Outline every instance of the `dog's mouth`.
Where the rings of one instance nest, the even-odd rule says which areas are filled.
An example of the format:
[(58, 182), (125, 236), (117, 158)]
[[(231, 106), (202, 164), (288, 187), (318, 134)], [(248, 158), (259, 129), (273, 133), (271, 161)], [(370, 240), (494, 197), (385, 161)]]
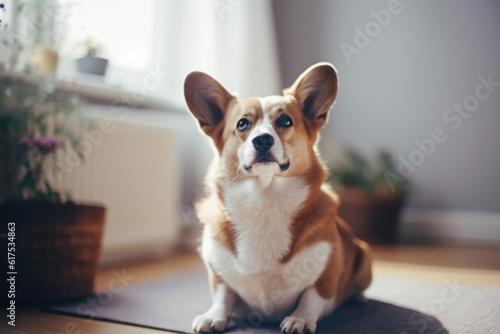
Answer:
[(287, 159), (286, 163), (280, 164), (271, 153), (268, 152), (263, 154), (259, 154), (255, 159), (250, 165), (244, 165), (243, 167), (246, 172), (250, 172), (252, 168), (252, 166), (258, 164), (262, 164), (266, 165), (275, 163), (279, 165), (281, 171), (285, 171), (290, 167), (290, 163)]
[(254, 164), (257, 163), (261, 163), (265, 164), (272, 163), (278, 163), (277, 161), (272, 154), (268, 152), (269, 153), (259, 154), (255, 159)]

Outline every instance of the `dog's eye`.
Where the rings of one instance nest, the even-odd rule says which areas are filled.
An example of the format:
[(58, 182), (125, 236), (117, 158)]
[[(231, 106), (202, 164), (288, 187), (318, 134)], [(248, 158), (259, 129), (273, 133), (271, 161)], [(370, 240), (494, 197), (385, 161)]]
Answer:
[(288, 128), (292, 126), (293, 124), (291, 117), (285, 114), (282, 114), (276, 121), (276, 125), (281, 128)]
[(237, 126), (237, 130), (241, 132), (242, 132), (246, 131), (249, 127), (250, 126), (250, 122), (246, 118), (242, 118), (238, 121)]

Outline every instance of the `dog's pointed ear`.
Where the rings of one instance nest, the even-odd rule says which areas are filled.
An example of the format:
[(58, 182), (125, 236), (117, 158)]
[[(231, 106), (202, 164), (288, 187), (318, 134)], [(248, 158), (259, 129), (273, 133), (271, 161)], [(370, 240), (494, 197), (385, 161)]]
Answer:
[(336, 69), (329, 63), (319, 63), (310, 67), (298, 77), (292, 86), (284, 91), (285, 94), (290, 94), (294, 95), (298, 102), (303, 113), (315, 126), (318, 130), (326, 124), (328, 117), (328, 113), (336, 97), (338, 84)]
[(229, 104), (232, 100), (236, 100), (236, 97), (232, 95), (218, 82), (207, 74), (200, 72), (191, 72), (186, 78), (184, 84), (184, 93), (187, 106), (198, 121), (201, 128), (208, 136), (213, 136), (215, 131), (223, 122), (226, 110)]

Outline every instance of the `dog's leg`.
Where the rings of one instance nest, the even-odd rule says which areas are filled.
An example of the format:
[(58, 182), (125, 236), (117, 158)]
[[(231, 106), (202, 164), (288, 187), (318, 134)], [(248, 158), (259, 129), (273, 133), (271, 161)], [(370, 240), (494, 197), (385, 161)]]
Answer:
[(222, 282), (217, 285), (213, 294), (213, 301), (211, 307), (203, 314), (198, 316), (193, 320), (192, 327), (195, 332), (200, 332), (223, 331), (226, 326), (228, 317), (231, 313), (234, 305), (237, 299), (237, 294), (233, 291), (223, 282)]
[(324, 313), (326, 306), (335, 304), (333, 299), (323, 299), (318, 293), (315, 286), (309, 286), (303, 293), (300, 299), (298, 307), (295, 310), (290, 316), (285, 317), (280, 326), (282, 332), (284, 332), (288, 334), (294, 332), (300, 334), (306, 333), (307, 332), (314, 333), (316, 329), (316, 325), (318, 318)]
[(365, 291), (358, 291), (360, 292), (356, 292), (353, 296), (353, 299), (356, 303), (361, 304), (367, 304), (368, 300), (365, 295), (364, 292)]

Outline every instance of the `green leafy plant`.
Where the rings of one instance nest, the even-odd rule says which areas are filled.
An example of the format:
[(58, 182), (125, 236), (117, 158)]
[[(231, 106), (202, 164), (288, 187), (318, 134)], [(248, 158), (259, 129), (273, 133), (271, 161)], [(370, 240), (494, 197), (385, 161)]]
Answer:
[(82, 45), (85, 49), (86, 51), (86, 55), (90, 56), (95, 57), (102, 51), (102, 46), (96, 43), (93, 39), (89, 37), (82, 43)]
[(334, 164), (330, 165), (330, 175), (329, 182), (338, 187), (343, 188), (359, 188), (371, 194), (392, 194), (398, 196), (404, 196), (408, 190), (408, 183), (404, 181), (388, 183), (388, 177), (392, 177), (397, 174), (391, 154), (387, 151), (381, 150), (373, 163), (364, 158), (360, 153), (350, 147), (344, 152), (342, 157)]
[(27, 33), (29, 37), (30, 47), (42, 46), (50, 50), (58, 50), (65, 36), (67, 14), (66, 10), (68, 6), (63, 6), (58, 0), (30, 0), (19, 2), (18, 10), (29, 24), (26, 25)]
[(68, 198), (51, 187), (49, 180), (54, 178), (57, 155), (60, 150), (74, 150), (79, 139), (80, 127), (78, 117), (75, 112), (78, 105), (70, 94), (50, 88), (52, 82), (42, 77), (33, 75), (26, 71), (20, 74), (0, 70), (0, 199), (13, 198), (32, 199), (44, 201), (61, 201)]
[[(33, 45), (32, 40), (21, 40), (17, 38), (8, 38), (6, 33), (2, 38), (2, 51), (9, 55), (0, 61), (0, 202), (9, 199), (17, 199), (58, 202), (69, 199), (69, 195), (57, 189), (50, 182), (54, 177), (56, 166), (55, 162), (59, 153), (65, 150), (72, 150), (76, 152), (83, 158), (82, 154), (75, 148), (79, 140), (80, 124), (78, 116), (76, 112), (78, 104), (73, 96), (66, 92), (56, 89), (53, 77), (47, 77), (33, 74), (29, 66), (20, 64), (21, 54), (27, 45)], [(20, 66), (23, 70), (19, 71)]]

